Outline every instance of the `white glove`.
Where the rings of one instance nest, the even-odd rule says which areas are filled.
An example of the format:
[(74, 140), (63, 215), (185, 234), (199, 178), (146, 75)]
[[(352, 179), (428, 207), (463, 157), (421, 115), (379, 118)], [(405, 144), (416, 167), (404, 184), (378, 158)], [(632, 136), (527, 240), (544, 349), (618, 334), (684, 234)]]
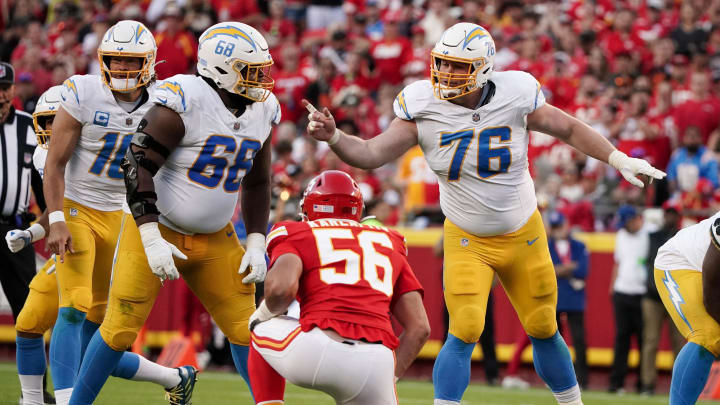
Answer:
[(179, 278), (179, 273), (174, 263), (173, 256), (187, 261), (187, 256), (180, 251), (177, 247), (163, 239), (158, 227), (157, 222), (149, 222), (138, 227), (147, 258), (152, 271), (161, 281), (168, 280), (174, 280)]
[(23, 249), (32, 243), (42, 239), (46, 234), (45, 229), (40, 224), (36, 223), (25, 230), (15, 229), (8, 232), (5, 237), (8, 247), (11, 252), (16, 253)]
[(51, 257), (52, 261), (53, 259), (53, 264), (47, 269), (46, 274), (49, 275), (50, 275), (55, 272), (56, 268), (56, 256), (53, 254)]
[(244, 284), (257, 283), (264, 281), (267, 271), (267, 265), (265, 259), (265, 235), (258, 233), (252, 233), (247, 236), (247, 246), (246, 251), (242, 259), (238, 273), (243, 274), (250, 265), (251, 270), (249, 274), (241, 280)]
[(644, 186), (643, 182), (635, 176), (642, 174), (650, 177), (650, 183), (654, 179), (662, 179), (667, 175), (662, 170), (657, 169), (644, 160), (643, 159), (631, 158), (624, 153), (618, 150), (615, 150), (609, 155), (608, 164), (618, 170), (628, 182), (638, 187), (643, 188)]
[(278, 315), (270, 311), (266, 305), (266, 301), (264, 299), (259, 306), (249, 319), (248, 323), (248, 327), (251, 332), (259, 323), (264, 322)]

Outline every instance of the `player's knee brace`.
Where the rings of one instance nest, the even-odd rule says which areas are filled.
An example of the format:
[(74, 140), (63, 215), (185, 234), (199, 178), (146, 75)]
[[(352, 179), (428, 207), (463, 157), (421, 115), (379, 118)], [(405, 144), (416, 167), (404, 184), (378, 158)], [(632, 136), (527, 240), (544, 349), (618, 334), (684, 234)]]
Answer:
[(526, 315), (522, 321), (524, 329), (529, 336), (540, 339), (546, 339), (552, 337), (557, 330), (556, 312), (554, 306), (550, 305), (542, 305)]
[(467, 343), (474, 343), (478, 341), (484, 328), (485, 315), (485, 311), (480, 305), (466, 304), (454, 310), (450, 322), (450, 333)]

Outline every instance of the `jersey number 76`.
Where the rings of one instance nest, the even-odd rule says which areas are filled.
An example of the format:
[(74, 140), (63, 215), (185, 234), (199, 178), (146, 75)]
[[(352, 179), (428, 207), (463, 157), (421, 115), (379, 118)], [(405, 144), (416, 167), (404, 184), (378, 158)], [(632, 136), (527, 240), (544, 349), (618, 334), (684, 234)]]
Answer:
[[(393, 270), (392, 263), (389, 257), (377, 251), (374, 244), (377, 244), (392, 249), (393, 245), (388, 235), (382, 232), (370, 231), (361, 231), (356, 237), (350, 229), (334, 228), (327, 229), (314, 229), (313, 234), (316, 240), (318, 254), (321, 266), (329, 266), (320, 268), (319, 273), (320, 279), (327, 284), (345, 284), (352, 285), (358, 283), (362, 278), (369, 283), (370, 287), (391, 297), (393, 291)], [(356, 239), (362, 251), (362, 256), (350, 249), (334, 249), (333, 240), (354, 240)], [(337, 271), (337, 267), (328, 265), (335, 265), (344, 262), (345, 266), (344, 272)], [(382, 267), (384, 275), (381, 279), (379, 271)]]
[[(486, 179), (500, 173), (506, 173), (512, 161), (511, 151), (509, 144), (511, 141), (511, 131), (510, 127), (505, 126), (501, 127), (492, 127), (481, 130), (478, 134), (478, 150), (477, 171), (479, 178)], [(460, 179), (463, 163), (464, 163), (467, 151), (475, 136), (475, 129), (470, 129), (457, 132), (441, 134), (440, 147), (446, 147), (458, 142), (452, 158), (448, 174), (448, 181), (456, 181)], [(501, 144), (507, 144), (506, 146), (492, 147), (492, 141), (496, 137)]]

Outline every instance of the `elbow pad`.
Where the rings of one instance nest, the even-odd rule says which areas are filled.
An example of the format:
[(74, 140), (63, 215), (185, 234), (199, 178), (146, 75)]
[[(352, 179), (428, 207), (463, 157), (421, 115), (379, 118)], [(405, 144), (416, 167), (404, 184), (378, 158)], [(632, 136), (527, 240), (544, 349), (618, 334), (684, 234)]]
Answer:
[(713, 223), (710, 228), (710, 238), (712, 242), (715, 247), (716, 248), (720, 250), (720, 218), (717, 218)]
[(151, 214), (160, 215), (155, 203), (158, 197), (154, 191), (139, 191), (139, 169), (144, 169), (149, 173), (151, 178), (156, 174), (159, 169), (159, 165), (145, 155), (145, 150), (149, 149), (161, 155), (165, 160), (169, 155), (169, 150), (154, 140), (150, 135), (140, 132), (134, 134), (130, 145), (127, 150), (126, 154), (121, 166), (124, 174), (124, 180), (126, 187), (126, 199), (133, 217), (136, 219), (144, 215)]

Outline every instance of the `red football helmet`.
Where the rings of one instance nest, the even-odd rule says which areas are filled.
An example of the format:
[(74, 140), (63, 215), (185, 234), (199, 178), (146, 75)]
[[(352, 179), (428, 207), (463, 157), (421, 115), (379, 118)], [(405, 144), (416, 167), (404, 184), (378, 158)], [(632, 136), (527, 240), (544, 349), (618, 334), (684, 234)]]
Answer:
[(300, 206), (303, 214), (311, 221), (324, 218), (349, 219), (356, 221), (361, 221), (363, 206), (363, 198), (359, 187), (353, 178), (345, 172), (333, 170), (323, 172), (310, 181), (304, 193)]

